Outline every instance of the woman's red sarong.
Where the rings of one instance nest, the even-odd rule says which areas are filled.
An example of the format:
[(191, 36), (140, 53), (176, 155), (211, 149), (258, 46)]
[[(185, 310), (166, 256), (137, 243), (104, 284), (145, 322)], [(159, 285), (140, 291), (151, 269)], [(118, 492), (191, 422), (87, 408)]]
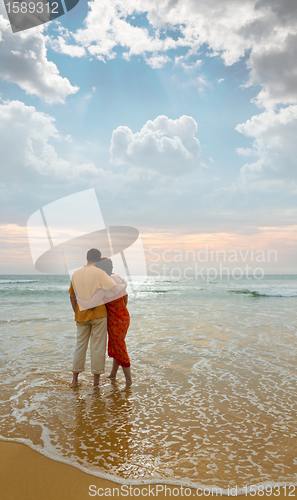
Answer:
[(120, 297), (110, 302), (107, 302), (106, 305), (108, 317), (107, 323), (108, 337), (108, 356), (114, 358), (121, 367), (130, 367), (130, 360), (128, 355), (125, 341), (125, 337), (130, 323), (130, 316), (123, 297)]

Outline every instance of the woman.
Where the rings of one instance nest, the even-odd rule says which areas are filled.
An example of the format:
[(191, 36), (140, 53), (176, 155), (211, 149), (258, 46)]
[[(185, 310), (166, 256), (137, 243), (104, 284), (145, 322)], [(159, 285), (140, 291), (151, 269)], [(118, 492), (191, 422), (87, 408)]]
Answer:
[[(113, 358), (113, 364), (111, 372), (107, 378), (114, 380), (116, 376), (119, 366), (121, 366), (126, 379), (126, 386), (131, 386), (132, 382), (130, 366), (130, 360), (128, 355), (125, 341), (125, 337), (130, 323), (130, 316), (127, 307), (128, 295), (122, 296), (122, 293), (115, 295), (110, 290), (104, 294), (103, 299), (106, 305), (108, 318), (107, 322), (108, 338), (108, 355)], [(110, 259), (104, 258), (96, 263), (96, 266), (104, 271), (113, 278), (116, 284), (123, 284), (126, 282), (117, 275), (112, 273), (113, 265)], [(85, 308), (89, 309), (95, 306), (102, 296), (103, 290), (98, 290), (93, 296), (91, 300), (87, 301), (77, 297), (78, 302)]]

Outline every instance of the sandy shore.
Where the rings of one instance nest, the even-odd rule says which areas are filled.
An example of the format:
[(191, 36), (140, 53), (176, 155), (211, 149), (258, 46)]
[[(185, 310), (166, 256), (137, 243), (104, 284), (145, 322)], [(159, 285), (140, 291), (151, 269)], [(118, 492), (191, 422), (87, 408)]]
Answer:
[[(0, 441), (0, 470), (1, 492), (0, 497), (4, 500), (85, 500), (93, 498), (124, 498), (129, 499), (134, 498), (158, 498), (162, 500), (170, 497), (168, 490), (166, 496), (164, 491), (159, 491), (157, 495), (146, 495), (146, 490), (142, 496), (134, 486), (134, 494), (130, 495), (128, 489), (123, 494), (119, 496), (116, 489), (112, 496), (113, 488), (121, 489), (121, 485), (89, 475), (72, 466), (57, 462), (44, 456), (22, 444), (12, 442)], [(190, 496), (189, 491), (177, 493), (175, 489), (175, 494), (171, 491), (171, 498), (183, 499), (188, 498), (209, 498), (209, 496), (197, 496), (195, 489)], [(283, 500), (287, 497), (282, 489), (280, 495), (273, 495), (269, 498), (276, 498)], [(215, 497), (223, 500), (231, 497), (220, 496)], [(148, 488), (148, 485), (142, 485), (138, 488)], [(240, 495), (239, 499), (247, 498)], [(100, 491), (95, 495), (95, 490)], [(95, 486), (90, 490), (91, 485)], [(297, 487), (295, 493), (297, 497)], [(251, 500), (251, 496), (247, 495)]]

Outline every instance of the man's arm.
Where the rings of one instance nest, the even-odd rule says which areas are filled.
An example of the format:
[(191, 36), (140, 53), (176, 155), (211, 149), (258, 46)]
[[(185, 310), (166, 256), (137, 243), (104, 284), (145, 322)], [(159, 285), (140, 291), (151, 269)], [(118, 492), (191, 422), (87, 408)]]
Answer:
[(70, 300), (74, 313), (75, 313), (77, 302), (76, 297), (75, 295), (71, 295), (70, 293)]
[(116, 295), (121, 294), (121, 296), (124, 296), (126, 292), (127, 284), (125, 280), (117, 275), (112, 275), (112, 277), (113, 281), (117, 284), (110, 290), (106, 289)]
[(121, 278), (119, 283), (117, 275), (113, 276), (108, 276), (105, 272), (101, 270), (100, 283), (100, 287), (97, 287), (103, 289), (107, 292), (111, 292), (115, 295), (119, 294), (125, 290), (127, 286), (126, 282), (124, 282)]
[[(101, 303), (107, 292), (107, 290), (103, 289), (98, 289), (90, 300), (85, 300), (78, 296), (77, 295), (78, 304), (87, 309), (89, 309), (93, 308), (97, 306)], [(106, 301), (107, 302), (112, 301), (114, 296), (119, 294), (120, 293), (125, 293), (125, 288), (126, 290), (127, 285), (125, 282), (124, 284), (116, 285), (112, 288), (109, 291), (113, 292), (113, 296), (109, 297)]]
[(123, 284), (118, 284), (111, 289), (110, 291), (111, 291), (115, 294), (117, 295), (118, 294), (125, 291), (127, 287), (127, 284), (125, 283)]

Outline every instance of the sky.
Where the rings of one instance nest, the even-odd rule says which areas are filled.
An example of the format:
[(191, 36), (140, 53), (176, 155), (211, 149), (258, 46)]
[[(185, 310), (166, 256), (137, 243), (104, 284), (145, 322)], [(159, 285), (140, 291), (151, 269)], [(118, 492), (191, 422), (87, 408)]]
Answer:
[(218, 249), (257, 249), (277, 251), (277, 261), (266, 266), (268, 272), (297, 273), (296, 245), (297, 213), (296, 199), (297, 127), (297, 5), (295, 0), (216, 0), (204, 2), (192, 0), (81, 0), (73, 10), (53, 22), (17, 33), (12, 32), (2, 0), (0, 0), (0, 201), (1, 210), (0, 231), (1, 274), (35, 272), (30, 252), (26, 226), (30, 216), (44, 206), (66, 196), (94, 187), (106, 225), (130, 225), (140, 230), (148, 259), (153, 245), (161, 252), (167, 249), (201, 249), (208, 245)]

